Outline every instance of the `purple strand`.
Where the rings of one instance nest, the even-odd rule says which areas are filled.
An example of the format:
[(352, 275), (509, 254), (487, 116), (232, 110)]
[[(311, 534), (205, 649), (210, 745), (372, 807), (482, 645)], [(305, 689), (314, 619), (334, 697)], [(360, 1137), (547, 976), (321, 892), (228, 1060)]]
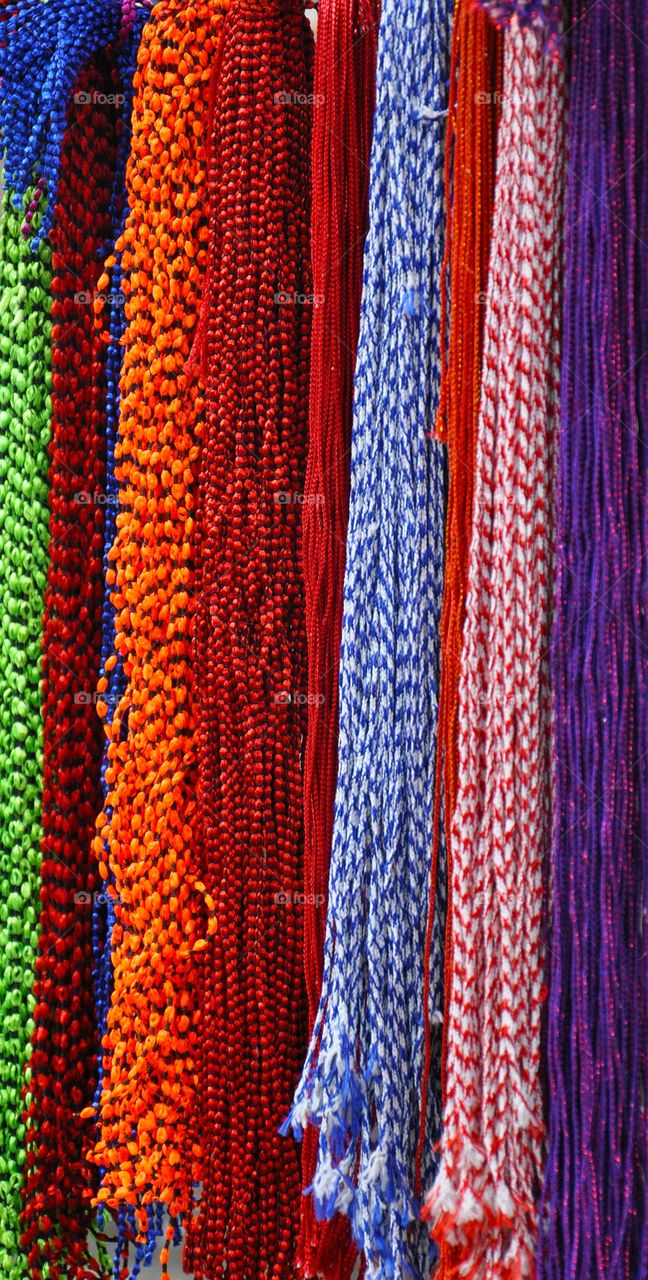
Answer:
[(558, 578), (553, 643), (555, 824), (552, 863), (552, 917), (550, 927), (550, 991), (547, 1028), (549, 1137), (537, 1280), (648, 1280), (646, 1181), (648, 1173), (647, 1053), (648, 731), (648, 186), (646, 179), (648, 84), (648, 9), (644, 0), (575, 0), (572, 13), (569, 147), (558, 513)]

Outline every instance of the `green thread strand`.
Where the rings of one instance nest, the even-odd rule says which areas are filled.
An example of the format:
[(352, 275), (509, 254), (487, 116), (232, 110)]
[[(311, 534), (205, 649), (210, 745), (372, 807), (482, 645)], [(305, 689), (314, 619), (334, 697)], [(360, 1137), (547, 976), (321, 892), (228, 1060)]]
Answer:
[(12, 207), (9, 193), (4, 194), (0, 216), (0, 1275), (3, 1280), (24, 1280), (28, 1266), (20, 1248), (21, 1179), (24, 1160), (23, 1090), (30, 1073), (25, 1070), (31, 1051), (34, 970), (38, 941), (42, 783), (42, 625), (48, 558), (49, 530), (48, 490), (51, 371), (51, 250), (45, 243), (35, 253), (21, 234), (24, 213)]

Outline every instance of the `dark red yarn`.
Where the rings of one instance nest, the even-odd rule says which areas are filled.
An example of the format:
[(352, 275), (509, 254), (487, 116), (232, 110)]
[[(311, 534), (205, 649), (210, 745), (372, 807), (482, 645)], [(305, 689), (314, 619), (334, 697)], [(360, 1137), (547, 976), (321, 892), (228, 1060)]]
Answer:
[(116, 148), (116, 107), (104, 100), (118, 91), (116, 76), (104, 56), (80, 76), (70, 102), (53, 232), (52, 335), (52, 411), (50, 457), (50, 556), (44, 618), (44, 735), (40, 944), (36, 965), (34, 1029), (28, 1109), (21, 1241), (33, 1280), (40, 1280), (46, 1263), (50, 1280), (79, 1280), (102, 1273), (86, 1247), (94, 1168), (83, 1159), (83, 1138), (87, 1130), (78, 1113), (91, 1101), (96, 1082), (96, 1030), (92, 983), (92, 896), (100, 884), (91, 850), (96, 814), (101, 806), (100, 775), (101, 729), (95, 706), (101, 640), (104, 450), (104, 368), (101, 341), (95, 333), (92, 299), (103, 264), (103, 248), (110, 231), (109, 207)]
[(310, 323), (313, 308), (309, 248), (312, 37), (300, 3), (286, 0), (238, 0), (224, 21), (220, 58), (214, 81), (212, 158), (210, 176), (211, 250), (204, 327), (208, 375), (200, 486), (202, 543), (200, 593), (196, 616), (196, 673), (199, 714), (199, 792), (206, 885), (217, 906), (217, 927), (206, 958), (201, 1073), (201, 1133), (207, 1160), (200, 1214), (184, 1259), (200, 1280), (227, 1273), (228, 1280), (286, 1280), (293, 1275), (301, 1193), (298, 1148), (277, 1131), (287, 1116), (306, 1046), (306, 1004), (303, 973), (303, 920), (302, 755), (306, 716), (306, 656), (303, 589), (300, 570), (302, 495), (306, 454)]
[[(320, 0), (315, 65), (312, 159), (312, 250), (313, 290), (318, 302), (313, 312), (309, 415), (309, 448), (303, 512), (303, 555), (308, 653), (308, 721), (304, 768), (304, 963), (311, 1029), (318, 1009), (322, 983), (324, 942), (337, 767), (338, 685), (346, 537), (348, 519), (353, 382), (359, 326), (363, 252), (368, 216), (369, 164), (375, 95), (378, 0)], [(302, 1198), (298, 1262), (306, 1275), (342, 1280), (351, 1273), (356, 1257), (348, 1220), (338, 1215), (331, 1221), (316, 1221), (312, 1195)], [(309, 1126), (304, 1133), (302, 1152), (303, 1187), (310, 1186), (315, 1170), (319, 1132)]]

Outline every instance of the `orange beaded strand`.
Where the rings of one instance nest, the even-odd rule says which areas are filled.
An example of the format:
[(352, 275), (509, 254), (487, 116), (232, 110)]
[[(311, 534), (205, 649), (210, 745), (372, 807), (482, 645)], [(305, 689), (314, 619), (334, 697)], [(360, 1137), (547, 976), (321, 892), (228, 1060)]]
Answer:
[(197, 318), (209, 237), (207, 220), (208, 86), (225, 5), (218, 0), (164, 0), (144, 29), (135, 81), (132, 148), (127, 171), (129, 214), (121, 243), (127, 323), (116, 461), (120, 505), (108, 579), (116, 612), (116, 649), (123, 663), (127, 687), (106, 730), (109, 740), (108, 793), (94, 841), (103, 877), (114, 876), (116, 923), (113, 934), (114, 989), (104, 1044), (105, 1081), (100, 1104), (100, 1135), (90, 1156), (106, 1171), (98, 1199), (113, 1209), (132, 1205), (140, 1241), (151, 1227), (151, 1206), (163, 1204), (173, 1219), (185, 1220), (192, 1207), (192, 1186), (204, 1176), (203, 1155), (195, 1123), (199, 1009), (196, 994), (210, 906), (197, 875), (199, 855), (194, 832), (196, 756), (192, 650), (196, 483), (205, 394), (200, 379), (185, 372)]

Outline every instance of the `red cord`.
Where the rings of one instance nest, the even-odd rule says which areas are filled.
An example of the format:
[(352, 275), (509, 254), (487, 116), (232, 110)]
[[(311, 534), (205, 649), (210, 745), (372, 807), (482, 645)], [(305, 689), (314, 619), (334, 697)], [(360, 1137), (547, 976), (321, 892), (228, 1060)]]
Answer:
[(94, 1173), (82, 1155), (86, 1130), (78, 1115), (91, 1099), (96, 1081), (96, 1030), (92, 994), (92, 897), (100, 885), (92, 850), (95, 816), (100, 806), (101, 727), (95, 704), (101, 641), (104, 450), (104, 370), (93, 318), (93, 298), (102, 266), (100, 251), (110, 234), (109, 206), (116, 149), (116, 111), (109, 103), (119, 84), (103, 57), (79, 77), (70, 104), (62, 154), (61, 177), (53, 230), (52, 337), (52, 398), (50, 484), (50, 554), (44, 616), (44, 735), (40, 943), (36, 967), (33, 1045), (27, 1127), (21, 1242), (33, 1280), (40, 1280), (46, 1266), (50, 1280), (78, 1280), (99, 1272), (86, 1247)]
[[(313, 291), (318, 304), (313, 311), (309, 417), (309, 449), (303, 512), (303, 555), (308, 651), (308, 724), (304, 766), (304, 960), (311, 1029), (320, 999), (337, 761), (338, 683), (346, 536), (348, 517), (353, 380), (359, 325), (364, 237), (367, 231), (369, 160), (374, 106), (378, 0), (323, 0), (319, 7), (314, 86), (312, 232)], [(356, 1256), (347, 1219), (338, 1215), (330, 1222), (317, 1222), (311, 1195), (302, 1198), (298, 1263), (306, 1275), (342, 1280), (351, 1274)], [(316, 1163), (318, 1132), (310, 1127), (303, 1136), (302, 1175), (304, 1189), (312, 1183)]]
[(226, 1269), (229, 1280), (262, 1275), (271, 1280), (292, 1278), (301, 1191), (297, 1147), (277, 1132), (287, 1114), (306, 1047), (306, 1005), (303, 976), (303, 866), (301, 761), (305, 728), (306, 672), (303, 586), (299, 572), (312, 302), (309, 238), (312, 37), (299, 3), (277, 0), (239, 0), (224, 20), (222, 50), (215, 83), (210, 174), (211, 257), (204, 341), (209, 373), (200, 478), (201, 578), (196, 617), (196, 689), (199, 712), (199, 799), (205, 883), (217, 906), (217, 928), (206, 957), (202, 1031), (200, 1124), (207, 1158), (200, 1215), (192, 1231), (188, 1252), (197, 1280), (209, 1280)]

